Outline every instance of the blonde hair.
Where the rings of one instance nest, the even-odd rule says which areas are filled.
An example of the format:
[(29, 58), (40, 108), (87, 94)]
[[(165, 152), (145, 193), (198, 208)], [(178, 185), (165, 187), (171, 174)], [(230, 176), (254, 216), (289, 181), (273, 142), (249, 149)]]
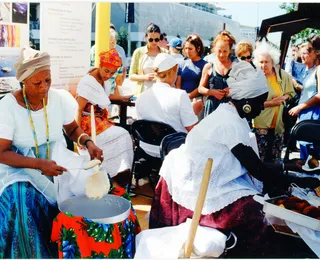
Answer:
[(258, 58), (260, 55), (265, 54), (269, 55), (273, 63), (273, 66), (275, 66), (279, 63), (280, 57), (280, 51), (269, 43), (264, 40), (263, 41), (256, 44), (256, 48), (253, 53), (254, 58), (253, 62), (257, 67), (259, 63)]
[(237, 57), (240, 57), (242, 53), (246, 52), (248, 51), (252, 56), (253, 48), (250, 42), (248, 41), (241, 41), (236, 45), (235, 49), (235, 53)]
[(156, 68), (153, 68), (153, 70), (156, 74), (155, 77), (156, 77), (161, 80), (160, 81), (164, 82), (167, 81), (167, 80), (172, 74), (177, 73), (178, 69), (178, 65), (176, 65), (168, 70), (160, 72), (157, 71), (160, 69)]

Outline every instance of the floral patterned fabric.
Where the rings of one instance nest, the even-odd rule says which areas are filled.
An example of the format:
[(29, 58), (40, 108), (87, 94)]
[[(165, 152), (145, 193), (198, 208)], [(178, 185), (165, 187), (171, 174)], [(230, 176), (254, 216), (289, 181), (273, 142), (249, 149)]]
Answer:
[(265, 134), (264, 132), (254, 128), (253, 131), (256, 135), (258, 148), (261, 161), (265, 162), (274, 163), (280, 163), (281, 161), (281, 153), (284, 136), (283, 134), (274, 134), (274, 132), (270, 134), (269, 133), (270, 129), (266, 129)]
[[(135, 237), (141, 230), (139, 223), (133, 208), (132, 208), (129, 217), (121, 222), (113, 224), (106, 224), (98, 223), (84, 217), (77, 217), (70, 214), (62, 212), (54, 219), (51, 240), (58, 243), (58, 250), (59, 258), (133, 258), (135, 251)], [(122, 187), (115, 187), (111, 190), (110, 194), (121, 196), (129, 200), (131, 199)]]
[[(102, 109), (97, 105), (95, 105), (94, 108), (95, 117), (96, 129), (96, 135), (98, 135), (107, 129), (112, 126), (114, 126), (114, 124), (108, 120), (108, 113), (107, 109)], [(84, 108), (84, 112), (81, 119), (81, 127), (90, 137), (91, 135), (91, 118), (90, 113), (92, 104), (88, 102)]]
[(0, 239), (0, 258), (29, 258), (34, 259), (57, 258), (57, 248), (56, 244), (50, 243), (50, 235), (53, 217), (59, 212), (57, 207), (50, 205), (46, 198), (29, 182), (16, 182), (6, 188), (0, 196), (0, 228), (1, 232)]

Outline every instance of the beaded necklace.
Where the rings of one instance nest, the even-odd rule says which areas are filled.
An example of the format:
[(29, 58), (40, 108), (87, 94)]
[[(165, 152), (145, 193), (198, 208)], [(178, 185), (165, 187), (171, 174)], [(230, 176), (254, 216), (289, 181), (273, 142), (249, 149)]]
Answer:
[[(29, 120), (31, 129), (33, 133), (35, 147), (36, 153), (36, 157), (39, 158), (40, 158), (39, 149), (37, 138), (37, 134), (36, 133), (35, 128), (32, 117), (29, 103), (28, 103), (25, 91), (25, 87), (23, 87), (23, 96), (26, 107), (28, 111)], [(49, 159), (50, 151), (49, 132), (49, 128), (47, 112), (46, 108), (45, 99), (42, 100), (43, 105), (44, 113), (46, 128), (46, 147), (47, 145), (46, 154), (46, 159)]]

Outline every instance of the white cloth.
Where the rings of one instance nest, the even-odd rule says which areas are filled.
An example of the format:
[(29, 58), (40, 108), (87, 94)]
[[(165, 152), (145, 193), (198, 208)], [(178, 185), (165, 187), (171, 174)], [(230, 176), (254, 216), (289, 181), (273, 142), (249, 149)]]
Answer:
[[(12, 94), (8, 94), (0, 101), (0, 137), (8, 140), (12, 140), (12, 145), (25, 148), (34, 147), (34, 142), (33, 133), (31, 129), (27, 110), (18, 104), (15, 98)], [(70, 93), (64, 90), (59, 90), (51, 88), (48, 93), (48, 99), (47, 110), (49, 126), (50, 142), (64, 140), (61, 126), (69, 124), (74, 121), (74, 115), (77, 108), (77, 103)], [(36, 111), (31, 111), (33, 121), (37, 135), (38, 144), (40, 145), (46, 143), (46, 134), (44, 116), (44, 110), (42, 109)]]
[(241, 61), (233, 65), (228, 77), (227, 82), (230, 89), (230, 95), (232, 99), (238, 100), (258, 97), (263, 94), (268, 92), (267, 81), (265, 76), (262, 70), (256, 69), (249, 63), (245, 61)]
[[(165, 83), (158, 82), (154, 83), (153, 87), (143, 92), (136, 100), (136, 108), (137, 118), (147, 120), (161, 122), (168, 124), (178, 132), (187, 132), (186, 127), (194, 125), (198, 120), (193, 110), (191, 102), (187, 94), (184, 90), (176, 89)], [(159, 146), (149, 145), (141, 142), (141, 147), (150, 155), (156, 157), (160, 157), (160, 151)]]
[(77, 95), (82, 97), (88, 100), (91, 104), (95, 105), (99, 105), (99, 107), (103, 109), (108, 107), (111, 103), (109, 99), (110, 92), (111, 88), (111, 84), (107, 81), (104, 82), (104, 87), (101, 86), (94, 77), (88, 74), (86, 74), (80, 81), (77, 88)]
[(261, 187), (256, 187), (249, 177), (246, 170), (232, 153), (231, 149), (239, 143), (250, 146), (250, 129), (246, 120), (240, 118), (235, 108), (229, 104), (221, 104), (214, 112), (205, 118), (188, 133), (185, 144), (170, 152), (166, 157), (161, 168), (160, 173), (167, 183), (169, 192), (175, 202), (190, 210), (194, 210), (206, 162), (208, 158), (213, 158), (213, 164), (206, 198), (203, 209), (202, 214), (210, 214), (216, 212), (237, 200), (243, 197), (259, 193)]
[(294, 232), (299, 234), (299, 235), (310, 248), (320, 259), (320, 232), (305, 227), (288, 221), (285, 221), (289, 228)]
[(178, 54), (171, 54), (172, 57), (176, 59), (178, 64), (182, 63), (184, 60), (183, 54), (182, 56), (179, 52)]
[[(136, 236), (136, 250), (135, 259), (175, 259), (183, 257), (183, 245), (187, 238), (191, 223), (191, 219), (187, 219), (187, 221), (177, 226), (154, 229), (144, 230)], [(227, 237), (221, 232), (213, 228), (198, 226), (194, 242), (194, 248), (192, 253), (192, 257), (219, 257), (224, 251), (226, 244)]]
[(162, 122), (167, 124), (174, 128), (178, 132), (187, 132), (185, 128), (194, 124), (198, 121), (196, 116), (193, 110), (191, 102), (187, 94), (184, 90), (173, 88), (169, 85), (165, 83), (158, 82), (153, 84), (153, 87), (144, 92), (137, 98), (136, 103), (136, 108), (137, 118), (140, 119)]
[[(16, 99), (12, 94), (8, 94), (0, 101), (0, 115), (1, 119), (0, 126), (0, 137), (12, 141), (13, 150), (25, 156), (31, 157), (35, 157), (34, 152), (34, 140), (28, 117), (28, 111), (17, 103)], [(49, 138), (51, 145), (59, 144), (61, 151), (67, 151), (62, 131), (62, 127), (74, 121), (74, 116), (77, 106), (76, 102), (69, 92), (64, 90), (50, 89), (48, 93), (48, 100), (47, 109), (49, 125)], [(43, 175), (37, 170), (20, 168), (18, 169), (0, 163), (0, 195), (6, 187), (16, 182), (30, 182), (40, 192), (45, 196), (50, 203), (55, 204), (57, 197), (56, 188), (50, 179)], [(43, 109), (36, 111), (31, 111), (32, 116), (37, 135), (40, 154), (44, 155), (46, 151), (46, 134)], [(68, 161), (68, 165), (73, 168), (82, 166), (77, 163), (73, 164), (70, 155), (80, 157), (76, 154), (71, 152), (65, 152), (61, 158), (62, 160), (56, 158), (55, 149), (52, 146), (51, 152), (51, 158), (57, 159), (56, 161), (58, 165)], [(63, 194), (71, 195), (71, 193), (62, 191)], [(74, 185), (72, 188), (76, 188)], [(77, 172), (72, 173), (77, 174)]]
[[(112, 126), (103, 132), (97, 135), (96, 144), (99, 148), (103, 150), (104, 157), (103, 166), (110, 175), (112, 177), (116, 176), (118, 173), (131, 168), (133, 160), (133, 146), (131, 137), (128, 132), (124, 129), (116, 126)], [(106, 80), (105, 85), (105, 89), (97, 82), (95, 78), (88, 74), (86, 74), (79, 83), (77, 91), (77, 94), (87, 99), (91, 103), (97, 105), (101, 108), (106, 108), (110, 102), (109, 98), (110, 88), (111, 85)], [(80, 154), (89, 157), (87, 150), (79, 150)]]
[[(116, 126), (112, 126), (106, 130), (98, 135), (97, 136), (96, 144), (99, 148), (103, 150), (104, 158), (102, 165), (108, 174), (109, 173), (110, 177), (114, 177), (118, 173), (128, 169), (131, 169), (133, 160), (133, 146), (131, 137), (129, 133), (124, 128)], [(89, 153), (85, 150), (80, 150), (79, 153), (89, 158)]]
[[(156, 56), (145, 56), (147, 57), (143, 60), (143, 66), (142, 64), (143, 71), (144, 76), (145, 74), (154, 73), (153, 68), (153, 64), (155, 57)], [(143, 91), (144, 91), (149, 88), (153, 85), (155, 81), (144, 81), (143, 84)]]
[(172, 68), (176, 65), (178, 64), (177, 60), (169, 54), (165, 53), (161, 53), (157, 55), (153, 63), (153, 67), (156, 68), (158, 68), (158, 71), (156, 72), (163, 72), (168, 70)]
[(23, 47), (21, 51), (18, 59), (14, 65), (14, 66), (16, 70), (16, 77), (20, 83), (21, 82), (22, 82), (31, 75), (38, 69), (42, 67), (50, 66), (50, 57), (48, 53), (35, 50), (29, 47)]

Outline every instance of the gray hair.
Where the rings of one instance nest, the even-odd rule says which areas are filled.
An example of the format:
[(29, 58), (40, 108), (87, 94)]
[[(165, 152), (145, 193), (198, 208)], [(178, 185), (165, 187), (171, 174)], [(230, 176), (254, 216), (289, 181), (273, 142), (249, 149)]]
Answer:
[(279, 63), (280, 57), (280, 51), (269, 43), (264, 40), (263, 41), (256, 44), (256, 48), (253, 53), (254, 58), (253, 62), (257, 67), (259, 63), (258, 58), (260, 55), (265, 54), (269, 55), (273, 63), (273, 66), (277, 65)]

